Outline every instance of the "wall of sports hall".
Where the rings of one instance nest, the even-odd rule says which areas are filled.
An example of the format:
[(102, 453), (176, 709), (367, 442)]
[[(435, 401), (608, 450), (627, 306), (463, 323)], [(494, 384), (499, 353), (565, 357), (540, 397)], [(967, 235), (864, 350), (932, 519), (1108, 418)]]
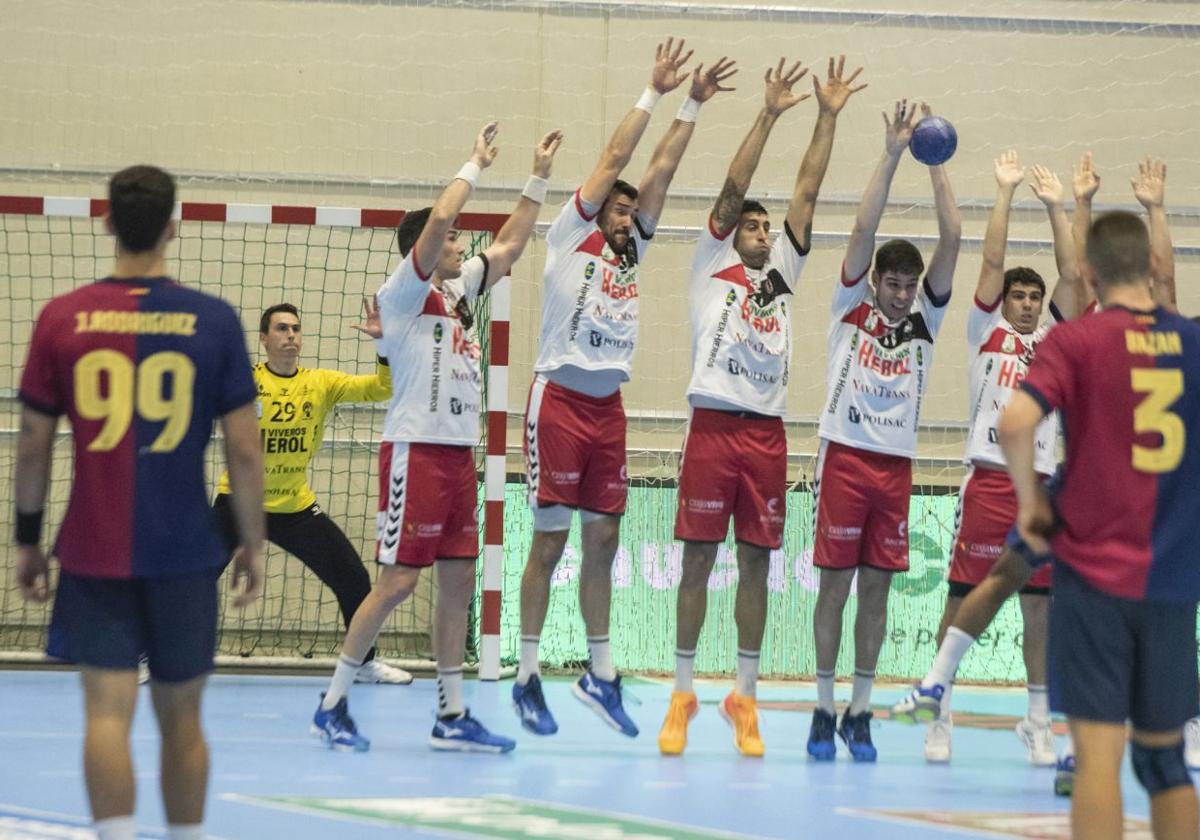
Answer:
[[(565, 131), (538, 232), (512, 273), (503, 654), (516, 655), (516, 588), (530, 527), (521, 487), (520, 420), (537, 346), (545, 231), (558, 206), (589, 172), (607, 137), (644, 88), (658, 40), (683, 36), (706, 65), (724, 54), (738, 60), (737, 90), (705, 104), (640, 275), (641, 325), (632, 381), (624, 388), (633, 491), (617, 566), (614, 634), (621, 666), (647, 672), (669, 668), (679, 555), (669, 533), (691, 355), (685, 299), (691, 251), (732, 156), (761, 103), (763, 70), (784, 55), (824, 74), (828, 56), (843, 53), (869, 84), (843, 111), (815, 219), (814, 245), (796, 296), (796, 335), (788, 405), (789, 533), (771, 568), (772, 614), (763, 671), (791, 675), (812, 673), (811, 479), (825, 379), (825, 337), (831, 296), (859, 196), (884, 147), (882, 114), (900, 97), (926, 101), (958, 127), (959, 151), (947, 166), (963, 217), (964, 242), (922, 419), (911, 532), (914, 568), (896, 579), (892, 626), (880, 673), (909, 677), (923, 667), (940, 610), (968, 410), (965, 322), (980, 263), (980, 242), (995, 190), (991, 162), (1003, 149), (1016, 148), (1023, 163), (1048, 165), (1069, 185), (1072, 165), (1089, 150), (1103, 179), (1097, 208), (1136, 208), (1128, 181), (1147, 154), (1168, 162), (1167, 201), (1175, 241), (1180, 309), (1200, 314), (1200, 26), (1191, 3), (1090, 0), (930, 0), (869, 4), (838, 0), (804, 3), (503, 0), (427, 3), (398, 0), (117, 0), (105, 3), (0, 1), (0, 196), (103, 198), (106, 176), (132, 162), (152, 162), (175, 172), (186, 202), (394, 209), (425, 207), (466, 158), (481, 124), (499, 119), (501, 152), (467, 209), (503, 215), (520, 195), (538, 136), (555, 127)], [(252, 352), (260, 308), (287, 299), (303, 309), (307, 364), (369, 373), (372, 350), (351, 331), (361, 304), (396, 263), (389, 229), (184, 221), (171, 270), (240, 307)], [(44, 301), (104, 272), (113, 248), (96, 219), (52, 215), (0, 214), (0, 529), (11, 534), (17, 385), (32, 324)], [(337, 648), (339, 624), (332, 598), (299, 565), (275, 552), (267, 602), (252, 614), (224, 616), (223, 652), (326, 657)], [(383, 418), (378, 406), (342, 406), (312, 475), (321, 502), (369, 556), (374, 538), (374, 446)], [(750, 189), (779, 226), (816, 115), (815, 103), (807, 100), (777, 124)], [(906, 156), (895, 178), (879, 236), (907, 236), (929, 257), (937, 234), (927, 170)], [(0, 549), (0, 648), (32, 655), (41, 645), (45, 610), (19, 603), (11, 549)], [(1011, 217), (1009, 260), (1056, 279), (1046, 214), (1024, 185)], [(560, 572), (543, 654), (553, 665), (583, 657), (582, 627), (573, 607), (577, 541)], [(710, 582), (714, 597), (699, 670), (732, 667), (732, 559), (725, 551)], [(1006, 611), (991, 646), (966, 663), (967, 679), (1020, 679), (1019, 620)], [(385, 652), (427, 654), (430, 591), (426, 586), (387, 628)], [(635, 184), (685, 93), (677, 90), (660, 105), (625, 176)], [(50, 518), (62, 516), (70, 443), (65, 434), (58, 446)]]

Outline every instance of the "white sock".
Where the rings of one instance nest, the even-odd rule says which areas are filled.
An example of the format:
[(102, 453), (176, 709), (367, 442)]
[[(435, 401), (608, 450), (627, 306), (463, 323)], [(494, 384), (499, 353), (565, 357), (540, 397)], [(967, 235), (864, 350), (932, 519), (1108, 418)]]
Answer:
[(822, 672), (818, 670), (816, 674), (818, 699), (817, 704), (817, 708), (832, 714), (836, 712), (834, 704), (834, 694), (835, 672)]
[(921, 684), (925, 689), (937, 684), (949, 686), (954, 680), (959, 663), (974, 642), (974, 638), (961, 630), (952, 626), (948, 630), (936, 655), (932, 668)]
[(874, 677), (874, 672), (865, 672), (856, 670), (854, 675), (851, 702), (848, 710), (850, 715), (856, 715), (869, 710), (871, 692), (873, 687)]
[(437, 672), (438, 698), (438, 718), (457, 716), (463, 714), (465, 710), (465, 706), (463, 694), (463, 674), (461, 666), (454, 668), (445, 669), (438, 667)]
[(169, 825), (167, 833), (168, 840), (203, 840), (204, 836), (203, 824), (181, 824), (179, 825)]
[(610, 639), (607, 635), (603, 637), (588, 637), (587, 641), (591, 662), (591, 669), (595, 676), (602, 680), (610, 682), (616, 678), (616, 672), (612, 663)]
[(692, 692), (695, 658), (695, 650), (688, 651), (676, 649), (675, 653), (676, 665), (676, 673), (674, 691), (679, 692)]
[(739, 648), (737, 652), (737, 666), (735, 688), (736, 693), (742, 696), (752, 698), (756, 697), (756, 686), (758, 675), (760, 659), (760, 651), (748, 651)]
[(944, 693), (940, 703), (940, 713), (939, 718), (944, 721), (949, 721), (951, 716), (951, 699), (953, 691), (953, 682), (944, 686)]
[(532, 676), (540, 674), (539, 655), (539, 636), (526, 636), (522, 635), (520, 641), (520, 655), (517, 678), (517, 685), (526, 685)]
[(133, 815), (108, 818), (94, 822), (93, 828), (99, 840), (136, 840), (136, 822)]
[(1068, 731), (1064, 748), (1061, 757), (1065, 758), (1074, 756), (1075, 754), (1073, 739)]
[(331, 710), (341, 699), (347, 695), (358, 671), (363, 665), (362, 661), (355, 660), (342, 653), (338, 659), (334, 674), (321, 705), (322, 710)]
[(1047, 689), (1045, 685), (1028, 684), (1028, 717), (1034, 723), (1040, 725), (1050, 725), (1050, 714)]

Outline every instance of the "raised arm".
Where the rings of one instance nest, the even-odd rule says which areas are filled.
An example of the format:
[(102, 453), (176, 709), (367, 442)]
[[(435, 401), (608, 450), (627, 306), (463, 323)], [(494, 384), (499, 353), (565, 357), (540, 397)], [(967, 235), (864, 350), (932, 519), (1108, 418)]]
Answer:
[(733, 66), (734, 60), (723, 57), (705, 72), (701, 64), (693, 72), (689, 97), (655, 150), (648, 168), (639, 187), (638, 214), (645, 218), (658, 220), (665, 202), (667, 191), (693, 133), (699, 107), (718, 92), (735, 90), (724, 86), (723, 82), (738, 72)]
[(819, 111), (812, 138), (801, 164), (787, 213), (786, 221), (788, 226), (799, 239), (802, 248), (810, 249), (812, 223), (817, 198), (830, 161), (837, 117), (851, 95), (865, 88), (867, 84), (851, 86), (862, 71), (861, 66), (843, 80), (845, 56), (840, 55), (835, 65), (833, 56), (829, 58), (827, 78), (823, 86), (814, 73), (812, 80)]
[(233, 589), (242, 588), (233, 601), (238, 606), (248, 606), (262, 592), (265, 574), (263, 547), (265, 521), (263, 511), (263, 487), (264, 481), (262, 447), (254, 405), (249, 403), (222, 416), (220, 420), (223, 433), (226, 458), (232, 496), (232, 505), (240, 541), (233, 555)]
[(917, 107), (902, 99), (895, 104), (893, 119), (889, 121), (886, 112), (882, 115), (885, 123), (885, 150), (863, 193), (848, 244), (844, 267), (847, 277), (857, 278), (863, 275), (870, 267), (874, 253), (875, 237), (900, 158), (909, 144), (917, 119)]
[(1024, 176), (1016, 150), (1008, 150), (994, 161), (994, 172), (997, 183), (997, 195), (989, 217), (982, 247), (981, 269), (975, 292), (976, 299), (986, 307), (993, 307), (999, 300), (1003, 292), (1003, 280), (1009, 221), (1012, 200), (1017, 187), (1022, 181)]
[(1151, 263), (1154, 299), (1157, 304), (1175, 310), (1176, 306), (1175, 269), (1173, 247), (1164, 203), (1165, 191), (1166, 165), (1161, 161), (1148, 158), (1139, 164), (1139, 176), (1131, 180), (1135, 196), (1148, 212), (1152, 259)]
[(1051, 303), (1064, 319), (1073, 319), (1081, 313), (1081, 283), (1075, 251), (1072, 228), (1064, 207), (1065, 190), (1055, 173), (1043, 166), (1036, 166), (1031, 170), (1032, 178), (1031, 187), (1035, 195), (1046, 206), (1052, 231), (1058, 279), (1051, 294)]
[[(1100, 185), (1100, 177), (1094, 168), (1092, 152), (1085, 152), (1073, 170), (1073, 190), (1075, 201), (1075, 209), (1072, 224), (1072, 237), (1076, 262), (1076, 266), (1082, 266), (1086, 259), (1087, 240), (1092, 218), (1092, 201)], [(1079, 284), (1079, 311), (1086, 309), (1094, 299), (1094, 291), (1080, 279)]]
[[(928, 267), (927, 278), (930, 290), (937, 299), (944, 299), (951, 293), (954, 271), (961, 242), (962, 229), (961, 218), (945, 167), (938, 165), (929, 167), (933, 189), (939, 237)], [(931, 114), (930, 107), (923, 103), (921, 107), (924, 117)]]
[(446, 237), (470, 195), (482, 170), (490, 166), (499, 151), (493, 144), (497, 133), (497, 123), (493, 121), (484, 126), (476, 139), (470, 159), (438, 197), (431, 210), (429, 218), (412, 250), (415, 265), (423, 277), (432, 273), (437, 264), (439, 255)]
[(14, 477), (17, 527), (16, 579), (22, 598), (43, 603), (49, 595), (48, 561), (40, 546), (42, 517), (50, 478), (53, 439), (57, 428), (58, 418), (23, 406), (21, 412)]
[(784, 72), (785, 59), (781, 58), (776, 68), (768, 68), (764, 77), (766, 83), (763, 108), (759, 112), (750, 130), (739, 147), (730, 165), (724, 184), (711, 213), (712, 228), (724, 236), (737, 222), (750, 182), (760, 160), (767, 138), (781, 114), (812, 94), (792, 94), (792, 88), (809, 71), (798, 61)]
[(554, 130), (542, 137), (535, 149), (532, 173), (514, 210), (497, 233), (495, 240), (484, 252), (488, 262), (488, 274), (483, 288), (489, 288), (509, 273), (510, 268), (522, 254), (532, 232), (545, 197), (554, 156), (561, 144), (562, 130)]
[(580, 192), (583, 202), (598, 206), (606, 199), (613, 185), (629, 162), (644, 132), (656, 103), (662, 95), (675, 89), (688, 78), (688, 73), (681, 69), (693, 54), (691, 50), (683, 54), (685, 42), (682, 38), (676, 46), (672, 37), (664, 44), (659, 44), (656, 49), (656, 59), (648, 87), (636, 105), (628, 112), (609, 139), (594, 169), (582, 186)]

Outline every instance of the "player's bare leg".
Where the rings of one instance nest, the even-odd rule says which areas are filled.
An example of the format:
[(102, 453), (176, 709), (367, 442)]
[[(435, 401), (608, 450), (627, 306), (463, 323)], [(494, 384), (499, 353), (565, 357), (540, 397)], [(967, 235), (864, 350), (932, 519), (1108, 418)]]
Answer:
[(684, 541), (682, 558), (682, 574), (677, 594), (676, 673), (675, 684), (665, 721), (659, 734), (659, 747), (662, 754), (673, 755), (682, 753), (686, 746), (687, 726), (699, 709), (692, 681), (695, 655), (699, 637), (706, 617), (709, 577), (714, 566), (719, 547), (719, 543)]
[(1028, 714), (1017, 726), (1017, 733), (1028, 751), (1030, 763), (1039, 766), (1052, 766), (1058, 762), (1051, 725), (1046, 678), (1046, 648), (1049, 618), (1049, 595), (1021, 593), (1019, 599), (1023, 622), (1023, 655), (1026, 669), (1029, 698)]
[[(1175, 784), (1151, 794), (1151, 826), (1155, 840), (1195, 840), (1200, 834), (1200, 809), (1195, 788), (1185, 766), (1180, 766), (1179, 749), (1183, 736), (1182, 730), (1152, 733), (1135, 730), (1129, 735), (1136, 757), (1139, 746), (1148, 750), (1171, 750), (1172, 764), (1175, 768)], [(1162, 768), (1158, 768), (1159, 775), (1163, 775)]]
[(818, 699), (807, 745), (808, 754), (818, 760), (832, 760), (835, 756), (834, 731), (836, 727), (836, 712), (833, 695), (837, 660), (841, 642), (843, 612), (857, 569), (821, 569), (813, 621), (816, 656)]
[(133, 816), (135, 807), (135, 782), (129, 741), (131, 724), (136, 706), (138, 687), (136, 669), (118, 670), (82, 667), (81, 674), (85, 698), (86, 728), (84, 746), (84, 761), (85, 779), (93, 816), (96, 821)]
[(150, 692), (161, 735), (161, 786), (164, 808), (169, 826), (178, 827), (194, 826), (197, 831), (203, 820), (209, 769), (209, 754), (201, 723), (201, 697), (207, 677), (201, 677), (180, 683), (166, 683), (155, 680), (150, 683)]
[(1069, 723), (1076, 750), (1076, 770), (1071, 813), (1072, 837), (1081, 840), (1119, 840), (1123, 835), (1123, 821), (1120, 785), (1120, 774), (1127, 735), (1125, 724), (1071, 719)]
[(726, 697), (719, 708), (722, 715), (734, 728), (735, 744), (743, 755), (755, 757), (764, 755), (764, 746), (759, 733), (756, 703), (756, 688), (761, 647), (766, 623), (768, 592), (767, 584), (770, 549), (739, 542), (737, 555), (739, 574), (735, 603), (735, 619), (738, 633), (737, 672), (735, 691)]
[(855, 671), (851, 702), (838, 727), (838, 734), (845, 741), (855, 761), (875, 762), (877, 753), (870, 736), (870, 722), (873, 716), (870, 710), (870, 697), (873, 686), (875, 670), (886, 632), (888, 603), (892, 576), (892, 572), (862, 565), (859, 569), (857, 591), (858, 599), (855, 626)]
[[(520, 623), (521, 631), (518, 673), (512, 692), (514, 709), (526, 730), (538, 735), (551, 735), (557, 732), (558, 726), (546, 703), (540, 678), (539, 651), (540, 638), (548, 610), (552, 575), (564, 552), (569, 533), (567, 527), (559, 530), (535, 530), (521, 581), (520, 594)], [(555, 510), (545, 509), (544, 514), (558, 517), (559, 523), (569, 526), (572, 510), (563, 508)]]

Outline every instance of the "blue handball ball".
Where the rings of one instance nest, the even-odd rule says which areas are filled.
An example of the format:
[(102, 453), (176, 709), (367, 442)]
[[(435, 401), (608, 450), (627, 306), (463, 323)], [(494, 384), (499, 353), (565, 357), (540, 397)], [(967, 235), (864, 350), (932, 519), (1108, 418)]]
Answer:
[(958, 141), (956, 130), (950, 122), (939, 116), (928, 116), (919, 121), (913, 131), (910, 143), (910, 150), (914, 158), (928, 166), (940, 165), (950, 159), (955, 153)]

